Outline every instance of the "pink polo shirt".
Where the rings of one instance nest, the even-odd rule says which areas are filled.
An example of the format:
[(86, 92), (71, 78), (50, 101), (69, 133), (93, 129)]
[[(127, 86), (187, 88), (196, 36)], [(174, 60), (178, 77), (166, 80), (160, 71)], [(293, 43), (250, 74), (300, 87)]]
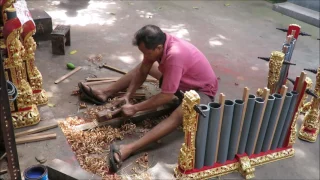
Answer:
[(174, 93), (178, 90), (187, 91), (192, 90), (196, 90), (202, 92), (207, 95), (214, 97), (218, 89), (218, 81), (214, 72), (210, 64), (204, 54), (198, 50), (195, 46), (188, 42), (182, 39), (173, 36), (166, 33), (166, 40), (163, 55), (160, 62), (159, 69), (163, 76), (163, 80), (162, 84), (161, 89), (163, 93)]

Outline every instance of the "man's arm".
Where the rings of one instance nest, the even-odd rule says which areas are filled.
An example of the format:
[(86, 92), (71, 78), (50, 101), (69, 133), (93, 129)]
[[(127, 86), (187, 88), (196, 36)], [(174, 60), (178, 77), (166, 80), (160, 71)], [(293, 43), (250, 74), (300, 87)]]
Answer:
[(152, 109), (165, 104), (172, 100), (174, 96), (174, 94), (178, 89), (183, 72), (183, 68), (179, 66), (173, 65), (168, 65), (167, 64), (165, 73), (163, 75), (162, 92), (141, 103), (134, 105), (133, 106), (135, 112)]
[(148, 110), (156, 108), (169, 102), (174, 98), (174, 94), (168, 93), (160, 93), (154, 96), (153, 96), (149, 99), (140, 103), (134, 105), (134, 108), (136, 112)]
[(128, 88), (126, 95), (128, 99), (129, 99), (134, 92), (143, 84), (146, 79), (153, 64), (154, 63), (148, 62), (142, 62), (140, 65), (140, 67), (136, 69), (135, 76), (132, 80)]

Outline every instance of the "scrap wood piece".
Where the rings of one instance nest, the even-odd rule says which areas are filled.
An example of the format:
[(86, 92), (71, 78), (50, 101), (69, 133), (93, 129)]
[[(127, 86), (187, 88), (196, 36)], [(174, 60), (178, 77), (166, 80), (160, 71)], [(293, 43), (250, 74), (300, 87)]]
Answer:
[(6, 158), (7, 153), (6, 152), (0, 157), (0, 162), (5, 156)]
[(82, 102), (79, 103), (79, 108), (82, 109), (87, 108), (87, 107), (86, 103)]
[(82, 67), (78, 67), (76, 68), (70, 72), (61, 77), (55, 81), (55, 84), (57, 84), (64, 80), (75, 73), (81, 69), (82, 69)]
[(16, 138), (24, 135), (27, 135), (43, 131), (58, 127), (58, 124), (56, 123), (49, 125), (35, 128), (24, 131), (17, 133), (15, 133), (15, 136)]
[(6, 174), (8, 171), (7, 169), (1, 169), (0, 171), (0, 175)]
[(20, 137), (16, 139), (16, 144), (21, 144), (40, 141), (52, 139), (54, 139), (56, 138), (56, 133), (49, 133), (51, 134), (43, 135), (31, 135), (23, 137)]

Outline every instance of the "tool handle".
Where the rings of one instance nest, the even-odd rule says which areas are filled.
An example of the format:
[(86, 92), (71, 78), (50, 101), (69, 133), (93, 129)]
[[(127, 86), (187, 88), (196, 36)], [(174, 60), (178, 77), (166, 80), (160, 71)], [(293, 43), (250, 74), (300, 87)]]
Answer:
[(127, 74), (127, 73), (121, 70), (114, 67), (108, 66), (110, 65), (103, 64), (103, 67), (114, 71), (122, 74)]

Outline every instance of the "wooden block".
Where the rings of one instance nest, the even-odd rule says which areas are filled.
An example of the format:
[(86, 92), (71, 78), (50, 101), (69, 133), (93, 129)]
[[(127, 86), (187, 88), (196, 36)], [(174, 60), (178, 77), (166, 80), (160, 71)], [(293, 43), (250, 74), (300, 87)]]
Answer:
[(52, 53), (58, 55), (65, 55), (65, 46), (69, 46), (71, 45), (70, 32), (70, 26), (63, 25), (59, 25), (52, 31), (51, 35), (52, 47)]
[(38, 135), (26, 136), (24, 137), (16, 138), (16, 144), (20, 144), (32, 142), (42, 141), (44, 140), (55, 139), (56, 137), (56, 133), (52, 133), (45, 135), (40, 135), (42, 134)]
[(121, 108), (118, 109), (113, 111), (109, 110), (104, 110), (97, 113), (98, 119), (97, 119), (99, 122), (105, 120), (103, 119), (109, 120), (107, 119), (112, 119), (112, 117), (113, 117), (121, 112)]
[(16, 138), (22, 136), (31, 134), (43, 131), (54, 128), (58, 127), (58, 124), (56, 123), (54, 124), (45, 126), (34, 128), (24, 131), (17, 133), (15, 133), (15, 136)]
[(46, 41), (51, 40), (51, 34), (53, 29), (52, 24), (52, 19), (49, 14), (47, 14), (44, 10), (40, 9), (33, 9), (35, 10), (30, 10), (30, 13), (36, 26), (36, 32), (33, 36), (35, 41), (37, 42), (42, 41)]

